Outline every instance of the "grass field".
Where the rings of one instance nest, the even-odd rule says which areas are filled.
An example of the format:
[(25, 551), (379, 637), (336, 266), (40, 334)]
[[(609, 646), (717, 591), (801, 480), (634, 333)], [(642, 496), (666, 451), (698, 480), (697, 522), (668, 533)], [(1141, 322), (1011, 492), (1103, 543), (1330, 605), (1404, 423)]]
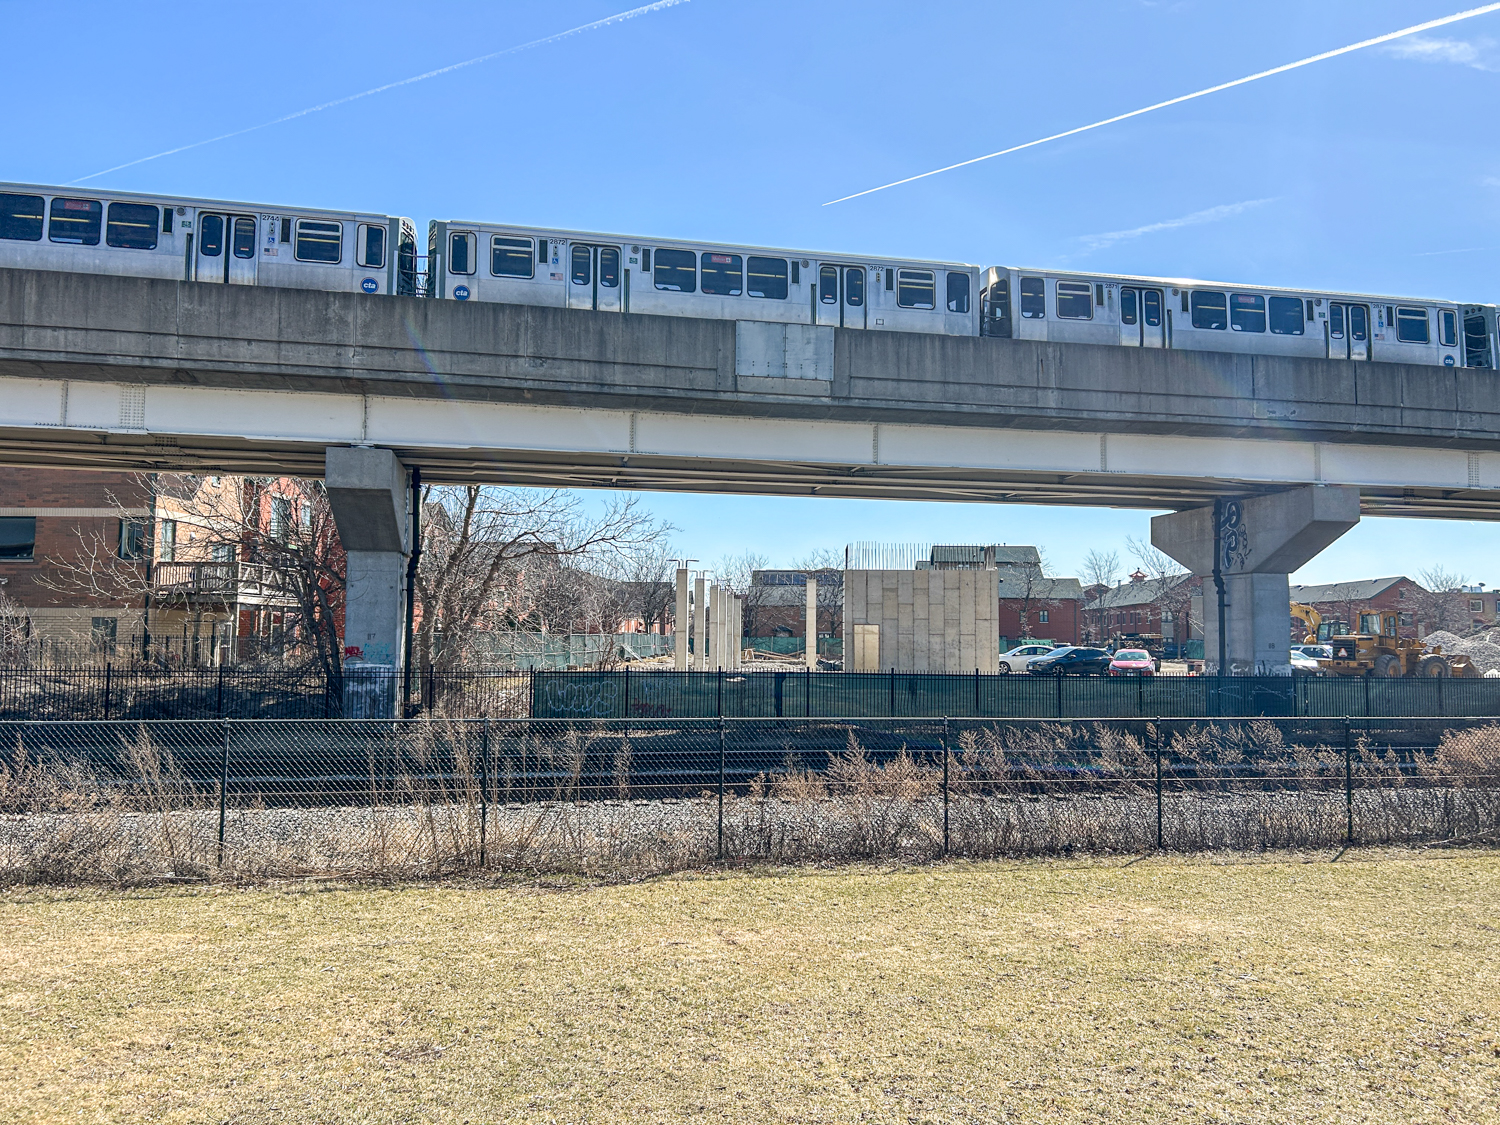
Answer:
[(737, 873), (568, 889), (463, 887), (210, 889), (117, 893), (13, 892), (0, 898), (0, 1119), (9, 1122), (654, 1122), (684, 1120), (763, 1122), (1500, 1122), (1500, 853), (1369, 853), (1241, 862), (1159, 859)]

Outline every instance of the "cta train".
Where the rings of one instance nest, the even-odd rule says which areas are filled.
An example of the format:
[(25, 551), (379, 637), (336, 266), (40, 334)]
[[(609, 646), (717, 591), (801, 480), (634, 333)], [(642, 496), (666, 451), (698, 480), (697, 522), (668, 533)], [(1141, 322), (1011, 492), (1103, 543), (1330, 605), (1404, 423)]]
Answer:
[(1496, 305), (1160, 278), (846, 255), (450, 220), (429, 223), (425, 270), (419, 270), (415, 224), (398, 216), (0, 183), (0, 266), (391, 295), (891, 331), (1495, 369), (1497, 356)]

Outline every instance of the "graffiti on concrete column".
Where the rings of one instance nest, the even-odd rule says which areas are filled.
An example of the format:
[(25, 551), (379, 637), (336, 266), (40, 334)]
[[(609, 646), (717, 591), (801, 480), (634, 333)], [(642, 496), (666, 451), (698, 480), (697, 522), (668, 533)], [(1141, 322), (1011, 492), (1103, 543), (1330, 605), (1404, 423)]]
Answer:
[(1221, 564), (1223, 570), (1231, 571), (1241, 569), (1248, 559), (1251, 543), (1248, 527), (1245, 518), (1243, 501), (1231, 500), (1223, 503), (1220, 530), (1220, 537), (1222, 557)]

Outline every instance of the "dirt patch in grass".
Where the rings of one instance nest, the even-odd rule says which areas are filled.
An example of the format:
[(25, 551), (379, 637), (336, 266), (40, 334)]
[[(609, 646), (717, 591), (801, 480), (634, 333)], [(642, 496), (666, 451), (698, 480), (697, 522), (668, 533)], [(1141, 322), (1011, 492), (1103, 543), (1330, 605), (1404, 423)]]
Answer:
[(726, 874), (564, 890), (453, 887), (164, 890), (131, 894), (15, 892), (0, 899), (0, 1118), (7, 1121), (328, 1122), (656, 1122), (674, 1120), (837, 1122), (1475, 1122), (1500, 1120), (1500, 854), (1465, 852), (1219, 862), (1159, 859)]

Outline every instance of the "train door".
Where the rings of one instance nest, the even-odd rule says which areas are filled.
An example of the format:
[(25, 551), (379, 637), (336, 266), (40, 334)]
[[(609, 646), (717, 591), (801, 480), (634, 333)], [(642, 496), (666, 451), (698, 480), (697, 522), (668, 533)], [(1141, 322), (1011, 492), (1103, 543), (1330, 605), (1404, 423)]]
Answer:
[(250, 215), (199, 211), (197, 219), (197, 245), (195, 277), (198, 281), (229, 284), (252, 285), (256, 283), (257, 260), (256, 219)]
[(818, 282), (815, 295), (815, 324), (834, 327), (866, 328), (867, 289), (865, 268), (860, 266), (845, 266), (823, 262), (818, 268)]
[(1121, 343), (1127, 346), (1165, 348), (1164, 298), (1162, 290), (1125, 287), (1121, 289), (1120, 300)]
[(619, 247), (571, 243), (568, 250), (568, 307), (601, 311), (621, 311), (621, 251)]
[(1331, 302), (1327, 322), (1327, 356), (1332, 359), (1365, 360), (1369, 359), (1369, 308), (1363, 305)]

